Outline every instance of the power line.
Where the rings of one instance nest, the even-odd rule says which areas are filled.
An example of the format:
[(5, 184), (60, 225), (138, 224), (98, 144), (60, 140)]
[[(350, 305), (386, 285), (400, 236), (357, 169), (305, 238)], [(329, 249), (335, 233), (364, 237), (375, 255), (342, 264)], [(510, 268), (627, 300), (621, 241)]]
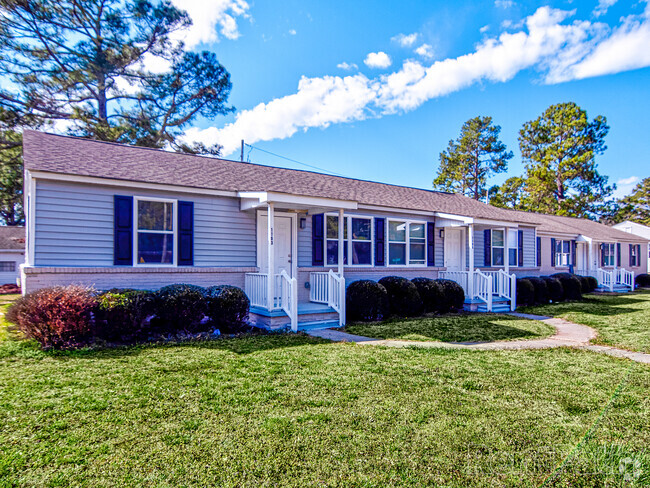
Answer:
[[(274, 153), (270, 151), (255, 147), (249, 144), (245, 143), (245, 146), (249, 147), (251, 150), (254, 149), (268, 154), (291, 162), (307, 167), (328, 173), (338, 176), (346, 177), (339, 173), (323, 168), (312, 165), (293, 159)], [(250, 157), (250, 151), (249, 154)]]

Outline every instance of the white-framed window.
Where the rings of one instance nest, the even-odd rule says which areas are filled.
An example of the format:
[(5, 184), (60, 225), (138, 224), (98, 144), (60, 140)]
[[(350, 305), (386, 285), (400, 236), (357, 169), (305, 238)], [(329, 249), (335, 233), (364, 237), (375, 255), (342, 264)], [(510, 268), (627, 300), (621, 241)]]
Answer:
[[(374, 234), (373, 217), (346, 215), (344, 218), (344, 265), (359, 266), (372, 266), (374, 255), (373, 242), (374, 244)], [(327, 214), (325, 217), (325, 246), (326, 266), (332, 266), (338, 265), (338, 215), (333, 215)]]
[(135, 224), (134, 241), (135, 265), (143, 266), (150, 265), (175, 265), (177, 260), (176, 251), (176, 222), (177, 200), (146, 197), (134, 197), (134, 220)]
[(630, 265), (636, 267), (640, 266), (640, 248), (641, 246), (637, 244), (638, 245), (631, 245), (630, 248)]
[[(505, 229), (491, 229), (491, 267), (501, 267), (505, 266), (506, 247), (505, 238)], [(517, 230), (510, 230), (508, 233), (508, 243), (507, 250), (508, 262), (510, 267), (518, 266), (518, 234)]]
[(422, 221), (388, 219), (388, 266), (426, 266), (426, 247), (427, 243), (426, 222)]
[(16, 270), (16, 262), (14, 261), (0, 261), (0, 272), (15, 272)]
[(571, 241), (567, 240), (555, 240), (555, 252), (554, 267), (568, 267), (571, 263)]
[(615, 261), (616, 257), (615, 254), (616, 252), (614, 243), (602, 243), (602, 261), (604, 266), (615, 266)]
[(518, 266), (518, 251), (519, 253), (518, 244), (518, 234), (519, 234), (517, 230), (510, 230), (508, 233), (508, 246), (509, 266), (514, 267)]

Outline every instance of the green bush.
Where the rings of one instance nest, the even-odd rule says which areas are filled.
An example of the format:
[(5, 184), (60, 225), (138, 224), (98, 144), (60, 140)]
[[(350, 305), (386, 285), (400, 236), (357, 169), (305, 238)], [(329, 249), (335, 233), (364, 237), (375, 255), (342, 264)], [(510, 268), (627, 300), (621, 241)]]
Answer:
[(533, 283), (529, 279), (523, 278), (517, 278), (516, 283), (516, 298), (517, 306), (521, 306), (532, 305), (535, 303), (535, 289)]
[(379, 280), (379, 284), (383, 285), (388, 293), (390, 313), (399, 317), (415, 317), (421, 315), (423, 308), (422, 300), (415, 285), (405, 278), (394, 276), (388, 276)]
[(580, 300), (582, 297), (582, 287), (580, 279), (575, 275), (568, 273), (556, 273), (551, 276), (559, 280), (562, 285), (563, 291), (563, 300), (567, 301), (576, 300)]
[(6, 320), (14, 324), (29, 338), (35, 339), (43, 349), (72, 349), (89, 344), (94, 336), (93, 312), (97, 305), (95, 291), (91, 288), (75, 285), (69, 285), (44, 288), (28, 294), (20, 298), (10, 306), (6, 314)]
[(537, 304), (547, 304), (549, 300), (548, 291), (546, 282), (543, 278), (539, 277), (524, 277), (533, 285), (534, 291), (534, 302)]
[(213, 325), (218, 328), (221, 332), (228, 333), (237, 333), (246, 329), (250, 306), (250, 302), (244, 291), (237, 287), (228, 285), (220, 285), (207, 288), (206, 292), (207, 300), (207, 314), (210, 318)]
[(374, 321), (381, 320), (387, 317), (389, 313), (389, 299), (387, 290), (383, 285), (371, 280), (360, 280), (351, 283), (347, 288), (346, 293), (346, 317), (348, 322), (361, 321)]
[(419, 277), (411, 280), (411, 281), (416, 287), (423, 303), (423, 308), (425, 312), (434, 313), (439, 313), (443, 305), (445, 299), (444, 296), (444, 292), (441, 284), (432, 279), (423, 277)]
[(550, 301), (555, 302), (560, 302), (563, 300), (564, 292), (562, 284), (558, 279), (553, 277), (547, 276), (542, 277), (545, 281), (547, 286), (548, 296)]
[(201, 331), (206, 328), (204, 319), (207, 313), (207, 300), (205, 288), (189, 284), (174, 284), (163, 287), (155, 293), (156, 318), (152, 322), (159, 332), (166, 332), (175, 333), (181, 331), (186, 331), (192, 333)]
[(592, 292), (598, 287), (598, 283), (597, 279), (591, 276), (586, 276), (589, 287), (589, 291)]
[(436, 279), (435, 281), (440, 285), (443, 291), (444, 300), (440, 309), (440, 313), (446, 313), (453, 310), (462, 310), (465, 299), (464, 289), (456, 282), (452, 280), (442, 279)]
[(640, 274), (635, 277), (635, 282), (636, 286), (641, 287), (650, 287), (650, 274), (642, 273), (644, 274)]
[(588, 277), (584, 276), (577, 275), (575, 276), (579, 279), (581, 286), (581, 293), (588, 293), (591, 291), (590, 287), (590, 283)]
[(147, 321), (155, 312), (155, 295), (149, 291), (129, 289), (112, 289), (97, 296), (98, 303), (96, 312), (97, 328), (97, 335), (102, 338), (111, 341), (129, 342), (146, 339), (150, 331)]

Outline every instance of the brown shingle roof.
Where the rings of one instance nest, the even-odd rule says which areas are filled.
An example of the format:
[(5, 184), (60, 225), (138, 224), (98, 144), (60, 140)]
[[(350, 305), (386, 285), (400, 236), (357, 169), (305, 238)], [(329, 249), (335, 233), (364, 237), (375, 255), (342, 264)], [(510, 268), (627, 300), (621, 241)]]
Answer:
[(14, 250), (25, 250), (25, 228), (21, 226), (0, 226), (0, 249), (5, 250), (9, 249)]
[[(25, 168), (31, 170), (142, 182), (231, 191), (264, 191), (285, 193), (304, 196), (323, 197), (353, 201), (363, 204), (412, 210), (436, 211), (493, 220), (519, 221), (513, 213), (460, 195), (321, 174), (313, 172), (287, 169), (177, 153), (30, 131), (24, 131), (24, 152)], [(529, 223), (535, 223), (537, 218), (533, 217)]]

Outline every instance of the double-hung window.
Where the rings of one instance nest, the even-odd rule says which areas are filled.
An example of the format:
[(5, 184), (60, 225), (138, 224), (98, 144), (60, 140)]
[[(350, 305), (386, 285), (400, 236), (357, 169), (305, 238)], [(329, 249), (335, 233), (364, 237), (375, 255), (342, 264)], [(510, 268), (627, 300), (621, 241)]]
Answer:
[(175, 247), (175, 224), (176, 202), (172, 200), (136, 198), (134, 207), (137, 230), (135, 237), (135, 243), (136, 263), (140, 265), (174, 265), (176, 258), (174, 251)]
[(504, 266), (505, 242), (505, 234), (504, 230), (500, 229), (493, 229), (491, 235), (491, 240), (492, 266)]
[(559, 267), (568, 267), (571, 263), (571, 242), (567, 240), (555, 240), (555, 259), (554, 266)]
[[(372, 217), (363, 217), (345, 216), (343, 221), (344, 247), (344, 265), (350, 264), (354, 266), (368, 266), (372, 264), (373, 233), (372, 226)], [(338, 216), (332, 215), (327, 215), (325, 224), (326, 226), (326, 261), (327, 265), (338, 265)], [(349, 257), (351, 254), (351, 264)]]
[(16, 270), (16, 262), (14, 261), (0, 261), (0, 272), (15, 272)]
[(602, 243), (602, 262), (604, 266), (615, 266), (615, 243)]
[(630, 265), (636, 267), (640, 266), (640, 245), (631, 245), (630, 248)]
[(426, 265), (426, 223), (422, 222), (393, 220), (388, 220), (388, 261), (389, 265), (415, 266)]

